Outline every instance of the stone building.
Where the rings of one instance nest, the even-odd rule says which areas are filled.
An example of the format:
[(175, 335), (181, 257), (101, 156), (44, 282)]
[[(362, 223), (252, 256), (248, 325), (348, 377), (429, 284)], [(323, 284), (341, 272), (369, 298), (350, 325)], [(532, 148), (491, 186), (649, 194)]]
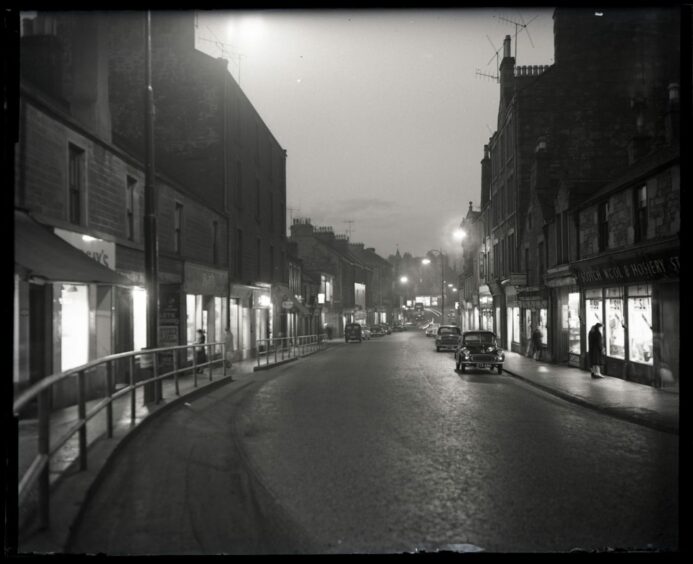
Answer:
[[(577, 8), (562, 8), (554, 11), (555, 62), (549, 66), (517, 66), (510, 54), (510, 37), (506, 37), (500, 71), (500, 100), (497, 129), (485, 150), (482, 162), (481, 217), (485, 230), (482, 248), (484, 267), (480, 285), (488, 285), (493, 296), (495, 329), (507, 349), (524, 354), (534, 325), (543, 333), (543, 359), (583, 366), (585, 354), (584, 297), (573, 267), (587, 252), (581, 238), (594, 242), (595, 237), (585, 234), (592, 216), (580, 216), (580, 206), (608, 184), (627, 177), (627, 171), (654, 150), (665, 145), (671, 120), (667, 121), (669, 86), (679, 83), (679, 53), (680, 19), (677, 9), (637, 9), (596, 11)], [(615, 208), (604, 208), (612, 222), (627, 223), (632, 213), (623, 201)], [(612, 247), (600, 246), (594, 252), (601, 255), (627, 244), (626, 230), (610, 233)], [(654, 213), (653, 205), (645, 205), (648, 214)], [(633, 368), (632, 375), (643, 371)], [(654, 377), (644, 379), (655, 383)]]
[[(143, 192), (145, 171), (141, 153), (131, 151), (113, 135), (108, 83), (107, 19), (99, 15), (81, 16), (65, 13), (41, 15), (25, 21), (20, 47), (19, 124), (15, 156), (15, 330), (14, 383), (19, 390), (52, 373), (59, 372), (109, 354), (140, 349), (146, 346), (146, 298), (144, 278)], [(188, 186), (159, 170), (156, 179), (157, 190), (160, 298), (159, 344), (163, 346), (191, 342), (198, 327), (206, 330), (208, 342), (222, 341), (228, 290), (227, 217)], [(74, 391), (55, 389), (54, 404), (69, 403)], [(116, 378), (128, 382), (127, 366), (117, 366)], [(193, 297), (185, 299), (180, 290), (181, 286)]]
[[(257, 340), (289, 333), (290, 314), (281, 306), (287, 295), (288, 273), (286, 223), (286, 153), (227, 69), (227, 60), (214, 58), (195, 49), (195, 11), (153, 11), (152, 16), (152, 82), (156, 109), (155, 140), (157, 165), (185, 184), (212, 208), (222, 211), (226, 219), (227, 253), (229, 289), (229, 317), (236, 348), (244, 358), (251, 354)], [(143, 13), (121, 12), (108, 14), (109, 82), (114, 137), (136, 150), (142, 143), (141, 94), (144, 59)]]

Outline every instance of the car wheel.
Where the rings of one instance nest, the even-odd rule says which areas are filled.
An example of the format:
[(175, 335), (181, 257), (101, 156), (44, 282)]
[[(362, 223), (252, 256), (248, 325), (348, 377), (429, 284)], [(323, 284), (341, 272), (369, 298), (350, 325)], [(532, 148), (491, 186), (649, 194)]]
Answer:
[(503, 369), (502, 365), (497, 365), (497, 370), (498, 374), (502, 374), (503, 370)]

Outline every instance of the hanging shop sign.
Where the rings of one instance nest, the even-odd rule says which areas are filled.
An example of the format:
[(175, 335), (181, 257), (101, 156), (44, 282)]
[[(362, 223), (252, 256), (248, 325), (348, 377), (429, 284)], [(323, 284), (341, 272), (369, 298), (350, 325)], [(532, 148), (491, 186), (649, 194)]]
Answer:
[(652, 280), (663, 278), (678, 278), (680, 274), (680, 263), (678, 249), (669, 253), (660, 255), (640, 255), (630, 260), (616, 260), (612, 259), (608, 262), (599, 264), (573, 265), (573, 269), (579, 285), (607, 284), (614, 283), (627, 283)]
[(95, 261), (112, 270), (116, 269), (116, 258), (115, 243), (96, 238), (88, 235), (65, 230), (58, 228), (54, 228), (55, 234), (62, 238), (74, 247), (82, 251)]
[(286, 300), (282, 302), (282, 308), (286, 310), (289, 310), (293, 308), (294, 304), (294, 302), (290, 300)]

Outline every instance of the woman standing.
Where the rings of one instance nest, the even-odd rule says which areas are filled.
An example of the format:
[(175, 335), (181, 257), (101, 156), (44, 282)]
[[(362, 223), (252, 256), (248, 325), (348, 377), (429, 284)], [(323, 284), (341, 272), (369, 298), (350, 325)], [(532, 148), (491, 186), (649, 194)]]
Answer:
[(602, 336), (600, 330), (602, 323), (596, 323), (591, 329), (588, 335), (588, 352), (591, 369), (591, 378), (603, 378), (600, 372), (600, 368), (602, 361)]

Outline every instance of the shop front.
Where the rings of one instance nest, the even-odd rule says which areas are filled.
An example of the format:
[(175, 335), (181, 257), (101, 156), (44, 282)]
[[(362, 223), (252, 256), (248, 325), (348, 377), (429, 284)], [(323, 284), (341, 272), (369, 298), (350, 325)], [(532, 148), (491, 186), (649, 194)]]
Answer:
[[(14, 378), (15, 390), (24, 389), (51, 374), (67, 370), (113, 353), (114, 287), (132, 287), (129, 280), (115, 271), (115, 244), (83, 234), (53, 230), (35, 221), (25, 212), (15, 210), (15, 303)], [(75, 385), (56, 385), (53, 389), (53, 406), (58, 407), (75, 403)], [(102, 393), (103, 379), (93, 378), (88, 380), (86, 392), (88, 398)]]
[(495, 318), (494, 331), (502, 347), (507, 350), (510, 350), (510, 341), (508, 341), (508, 334), (506, 326), (507, 316), (507, 311), (505, 301), (505, 293), (503, 287), (494, 280), (489, 280), (488, 285), (492, 298), (492, 304), (495, 314)]
[[(187, 261), (184, 265), (184, 276), (183, 287), (185, 295), (185, 315), (186, 323), (185, 328), (186, 342), (190, 344), (196, 342), (198, 329), (202, 329), (205, 333), (205, 339), (207, 343), (223, 342), (227, 323), (228, 291), (228, 272)], [(160, 346), (168, 346), (167, 342), (161, 343), (161, 337), (168, 337), (172, 344), (175, 336), (172, 327), (169, 332), (160, 333)], [(222, 354), (222, 346), (213, 349), (208, 349), (208, 354), (218, 359)], [(188, 360), (192, 362), (193, 348), (188, 350)]]
[(649, 252), (637, 251), (623, 252), (609, 257), (575, 263), (574, 268), (580, 286), (584, 309), (583, 344), (583, 358), (586, 354), (587, 333), (596, 322), (602, 323), (602, 333), (606, 354), (605, 371), (607, 375), (661, 388), (678, 389), (679, 375), (680, 318), (679, 309), (679, 253), (678, 247)]
[(520, 306), (516, 286), (509, 284), (504, 287), (505, 292), (504, 299), (506, 306), (506, 349), (513, 352), (522, 353), (522, 334), (521, 327)]
[(479, 288), (479, 292), (478, 296), (480, 315), (480, 328), (484, 330), (494, 331), (494, 310), (493, 297), (488, 286), (482, 284)]
[(523, 353), (529, 357), (532, 352), (536, 352), (532, 344), (532, 336), (535, 327), (538, 328), (541, 334), (541, 359), (545, 361), (551, 361), (552, 359), (548, 346), (548, 293), (546, 289), (535, 287), (518, 288), (518, 299), (520, 307), (521, 326), (521, 345)]

